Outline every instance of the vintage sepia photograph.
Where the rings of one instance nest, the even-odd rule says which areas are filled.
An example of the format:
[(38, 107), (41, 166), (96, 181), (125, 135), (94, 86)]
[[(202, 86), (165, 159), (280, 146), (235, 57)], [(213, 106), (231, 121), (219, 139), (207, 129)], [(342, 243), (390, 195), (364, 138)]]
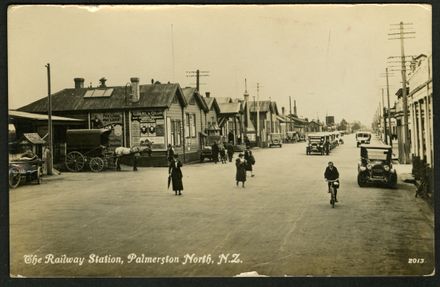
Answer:
[(83, 278), (254, 277), (435, 276), (433, 83), (432, 78), (432, 6), (427, 4), (349, 4), (266, 5), (9, 5), (7, 12), (9, 243), (9, 275), (13, 278)]

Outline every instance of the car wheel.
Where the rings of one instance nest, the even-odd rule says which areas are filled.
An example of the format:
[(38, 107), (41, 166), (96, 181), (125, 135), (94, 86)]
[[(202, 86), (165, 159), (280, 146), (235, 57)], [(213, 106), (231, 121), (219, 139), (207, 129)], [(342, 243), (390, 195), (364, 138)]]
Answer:
[(359, 186), (362, 187), (366, 186), (366, 181), (364, 176), (360, 173), (359, 173), (357, 177), (357, 181)]
[(395, 188), (397, 184), (397, 176), (396, 174), (392, 174), (389, 179), (388, 186), (391, 188)]
[(204, 161), (204, 157), (200, 157), (200, 162), (202, 163)]

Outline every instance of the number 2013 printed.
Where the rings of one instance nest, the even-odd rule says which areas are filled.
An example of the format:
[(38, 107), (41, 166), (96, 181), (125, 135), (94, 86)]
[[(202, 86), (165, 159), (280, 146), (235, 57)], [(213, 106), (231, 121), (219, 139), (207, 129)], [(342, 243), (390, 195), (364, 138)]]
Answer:
[(425, 262), (424, 258), (409, 258), (408, 261), (409, 264), (421, 264), (425, 263)]

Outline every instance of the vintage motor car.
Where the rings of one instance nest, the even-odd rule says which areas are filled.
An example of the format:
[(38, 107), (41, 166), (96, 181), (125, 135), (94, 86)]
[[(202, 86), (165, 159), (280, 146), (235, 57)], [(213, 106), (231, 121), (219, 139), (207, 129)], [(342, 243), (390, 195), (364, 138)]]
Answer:
[(370, 183), (383, 183), (392, 188), (396, 186), (397, 182), (397, 175), (396, 171), (393, 167), (392, 162), (392, 147), (388, 145), (376, 145), (362, 144), (360, 147), (360, 154), (361, 158), (358, 164), (358, 178), (357, 176), (358, 185), (361, 187), (365, 186)]
[(314, 134), (309, 134), (308, 137), (308, 143), (306, 149), (306, 154), (309, 155), (313, 153), (317, 153), (323, 155), (329, 151), (325, 149), (327, 148), (326, 147), (328, 139), (328, 135), (325, 133), (316, 133)]
[(358, 147), (362, 144), (369, 144), (371, 140), (371, 133), (369, 132), (363, 131), (359, 131), (361, 132), (357, 132), (355, 136), (356, 137), (357, 147)]
[(212, 151), (212, 146), (216, 141), (219, 145), (222, 141), (222, 137), (219, 135), (208, 135), (202, 139), (202, 145), (201, 143), (202, 148), (200, 154), (200, 162), (203, 162), (205, 158), (207, 158), (211, 160), (213, 160)]
[(282, 138), (280, 133), (271, 133), (269, 137), (269, 141), (268, 146), (270, 147), (277, 146), (281, 148), (282, 146)]
[(286, 135), (285, 142), (288, 143), (294, 143), (298, 141), (299, 141), (299, 135), (297, 131), (289, 131), (285, 133), (287, 134)]

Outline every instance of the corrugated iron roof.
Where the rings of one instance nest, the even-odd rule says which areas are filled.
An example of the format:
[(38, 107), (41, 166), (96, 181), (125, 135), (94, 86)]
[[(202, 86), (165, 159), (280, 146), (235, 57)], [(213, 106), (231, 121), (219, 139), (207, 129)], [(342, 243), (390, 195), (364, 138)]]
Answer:
[(45, 144), (46, 142), (40, 137), (38, 133), (24, 133), (21, 141), (26, 140), (33, 144)]
[[(140, 98), (138, 102), (133, 103), (129, 101), (128, 95), (129, 91), (127, 91), (125, 86), (106, 87), (113, 90), (110, 97), (89, 97), (84, 98), (85, 93), (90, 90), (100, 88), (78, 88), (80, 89), (71, 88), (62, 90), (52, 95), (52, 110), (55, 112), (64, 111), (109, 110), (125, 108), (148, 108), (169, 107), (176, 96), (183, 107), (187, 104), (181, 88), (178, 84), (157, 84), (140, 85)], [(40, 113), (47, 112), (47, 97), (46, 97), (18, 109), (22, 111)]]
[[(29, 120), (47, 121), (48, 119), (48, 115), (44, 114), (39, 114), (24, 112), (23, 111), (9, 110), (8, 113), (9, 117), (18, 118), (31, 119)], [(62, 121), (79, 122), (83, 122), (86, 120), (72, 118), (66, 117), (56, 116), (52, 115), (51, 119), (54, 121)]]
[(222, 114), (231, 114), (240, 113), (241, 111), (241, 105), (242, 104), (233, 102), (231, 103), (220, 103), (219, 106), (221, 115)]
[(233, 101), (231, 97), (215, 97), (218, 103), (218, 104), (227, 103), (232, 103)]
[(271, 101), (250, 101), (246, 102), (249, 104), (249, 111), (252, 112), (256, 112), (258, 104), (259, 104), (259, 111), (262, 112), (269, 112), (271, 109)]

